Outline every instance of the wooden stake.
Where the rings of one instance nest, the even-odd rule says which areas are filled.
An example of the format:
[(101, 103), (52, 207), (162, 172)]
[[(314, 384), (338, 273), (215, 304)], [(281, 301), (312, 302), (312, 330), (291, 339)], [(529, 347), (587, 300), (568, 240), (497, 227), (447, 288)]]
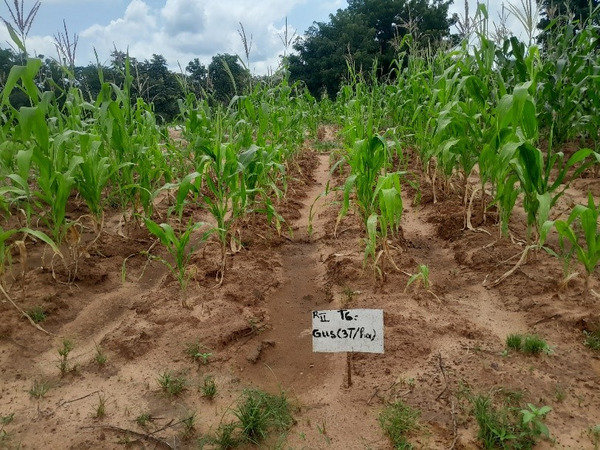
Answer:
[(347, 376), (348, 386), (346, 387), (350, 388), (352, 385), (352, 379), (351, 375), (352, 367), (352, 357), (353, 353), (348, 351), (347, 356)]

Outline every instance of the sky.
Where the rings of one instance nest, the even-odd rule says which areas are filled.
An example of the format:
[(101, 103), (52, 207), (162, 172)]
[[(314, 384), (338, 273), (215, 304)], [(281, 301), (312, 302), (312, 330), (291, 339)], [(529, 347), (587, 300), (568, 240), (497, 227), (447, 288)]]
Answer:
[[(94, 48), (97, 52), (101, 64), (109, 64), (111, 50), (129, 51), (130, 55), (140, 60), (151, 59), (154, 53), (165, 57), (171, 70), (185, 69), (189, 61), (198, 58), (207, 66), (213, 56), (220, 53), (239, 54), (245, 61), (244, 48), (239, 34), (241, 22), (249, 41), (251, 35), (250, 70), (257, 75), (270, 73), (277, 68), (279, 59), (284, 50), (283, 39), (287, 17), (288, 36), (304, 34), (314, 21), (329, 22), (329, 15), (348, 5), (344, 0), (41, 0), (41, 6), (28, 36), (27, 45), (28, 52), (56, 59), (55, 36), (64, 32), (63, 19), (66, 23), (70, 39), (76, 33), (79, 37), (76, 55), (76, 64), (82, 66), (95, 63)], [(10, 40), (6, 27), (0, 25), (0, 48), (6, 48)], [(500, 2), (491, 0), (489, 7), (490, 19), (497, 19)], [(451, 6), (451, 12), (464, 13), (464, 0), (455, 0), (456, 4)], [(10, 14), (5, 2), (0, 2), (0, 17), (10, 20)], [(34, 4), (35, 0), (24, 0), (26, 14)], [(476, 11), (476, 0), (469, 0), (471, 15)], [(508, 24), (514, 29), (518, 28), (514, 17)], [(6, 0), (12, 7), (15, 0)]]

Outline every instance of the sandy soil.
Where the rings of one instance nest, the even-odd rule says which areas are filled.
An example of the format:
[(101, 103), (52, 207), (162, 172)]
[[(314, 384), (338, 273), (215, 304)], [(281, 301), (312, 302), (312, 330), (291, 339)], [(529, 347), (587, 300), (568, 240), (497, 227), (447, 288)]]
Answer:
[[(319, 198), (327, 183), (342, 183), (340, 176), (328, 172), (336, 153), (317, 153), (308, 147), (290, 167), (292, 178), (286, 201), (278, 207), (290, 227), (281, 237), (257, 218), (250, 219), (241, 230), (242, 250), (229, 256), (224, 285), (215, 288), (218, 261), (216, 244), (201, 248), (191, 261), (193, 278), (185, 293), (158, 261), (149, 261), (143, 251), (166, 256), (143, 229), (122, 226), (117, 215), (108, 215), (102, 235), (80, 258), (75, 279), (67, 284), (69, 272), (39, 244), (28, 243), (27, 273), (5, 279), (10, 297), (26, 312), (40, 306), (48, 317), (40, 324), (50, 335), (33, 328), (8, 301), (0, 301), (0, 417), (15, 416), (1, 428), (0, 448), (162, 448), (165, 442), (173, 448), (197, 448), (196, 439), (213, 431), (230, 417), (232, 408), (245, 388), (256, 387), (276, 393), (283, 389), (294, 406), (295, 424), (284, 439), (273, 437), (263, 448), (324, 449), (392, 449), (376, 418), (387, 402), (400, 399), (421, 411), (420, 428), (410, 435), (416, 449), (478, 449), (477, 425), (462, 392), (520, 391), (525, 402), (553, 407), (546, 420), (554, 441), (542, 441), (536, 448), (594, 449), (588, 430), (600, 422), (600, 356), (583, 345), (583, 331), (600, 322), (598, 300), (585, 299), (580, 276), (561, 289), (562, 270), (560, 262), (541, 252), (496, 286), (491, 284), (514, 266), (523, 248), (524, 231), (517, 213), (511, 230), (515, 241), (498, 239), (498, 228), (490, 216), (486, 222), (472, 218), (477, 231), (464, 230), (464, 209), (460, 196), (439, 192), (433, 204), (429, 185), (422, 183), (420, 203), (414, 203), (415, 192), (406, 188), (402, 238), (390, 243), (390, 255), (400, 271), (385, 263), (386, 280), (382, 283), (368, 265), (363, 268), (363, 234), (358, 216), (351, 214), (342, 221), (335, 238), (333, 232), (340, 203), (335, 193)], [(385, 328), (385, 354), (354, 354), (352, 387), (347, 387), (345, 354), (312, 353), (311, 310), (344, 308), (383, 308)], [(536, 333), (548, 341), (553, 353), (534, 357), (515, 353), (503, 354), (507, 334)], [(562, 201), (564, 206), (584, 198), (587, 189), (600, 193), (600, 179), (589, 177), (574, 184)], [(163, 392), (156, 379), (167, 371), (186, 377), (186, 390), (176, 397)], [(407, 280), (420, 263), (430, 267), (431, 291), (416, 283), (407, 288)], [(219, 391), (213, 401), (202, 397), (198, 388), (206, 374), (214, 376)], [(75, 344), (68, 358), (69, 369), (61, 376), (58, 351), (66, 338)], [(200, 343), (205, 360), (193, 361), (185, 352), (189, 343)], [(29, 394), (35, 382), (50, 387), (44, 397), (36, 399)], [(196, 413), (195, 428), (186, 434), (182, 420)], [(143, 429), (135, 421), (144, 412), (154, 419)], [(101, 366), (94, 360), (100, 347), (108, 360)], [(333, 140), (333, 129), (318, 134), (323, 141)], [(72, 219), (84, 213), (79, 205), (72, 205)], [(96, 417), (103, 398), (106, 415)], [(201, 207), (187, 213), (202, 219)], [(597, 273), (590, 286), (600, 292)], [(93, 240), (93, 232), (86, 230), (84, 242)]]

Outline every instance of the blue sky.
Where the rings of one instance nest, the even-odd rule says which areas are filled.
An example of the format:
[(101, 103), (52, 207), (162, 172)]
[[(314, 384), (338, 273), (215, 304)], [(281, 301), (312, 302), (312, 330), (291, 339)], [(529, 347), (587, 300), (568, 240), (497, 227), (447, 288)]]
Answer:
[[(346, 0), (119, 0), (42, 0), (40, 9), (29, 35), (27, 45), (29, 52), (56, 58), (53, 36), (63, 31), (63, 18), (66, 22), (71, 37), (75, 32), (80, 36), (77, 51), (77, 65), (86, 65), (95, 60), (93, 49), (97, 50), (101, 63), (108, 63), (111, 51), (115, 48), (126, 51), (139, 60), (150, 59), (154, 53), (163, 55), (172, 69), (176, 69), (179, 63), (184, 68), (193, 58), (198, 58), (206, 65), (216, 53), (231, 53), (243, 55), (243, 48), (238, 32), (241, 22), (248, 37), (252, 34), (251, 70), (260, 75), (275, 69), (284, 47), (279, 36), (283, 34), (287, 16), (290, 33), (296, 30), (299, 35), (303, 34), (314, 21), (328, 22), (330, 13), (347, 6)], [(5, 27), (0, 27), (0, 46), (5, 48), (9, 39)], [(490, 7), (490, 18), (497, 18), (498, 2), (492, 1)], [(8, 19), (10, 15), (5, 3), (0, 2), (0, 16)], [(451, 10), (460, 13), (464, 11), (464, 2), (460, 0)], [(26, 13), (33, 5), (35, 0), (25, 0)], [(475, 10), (476, 0), (470, 0), (472, 14)], [(11, 7), (14, 0), (8, 0)]]

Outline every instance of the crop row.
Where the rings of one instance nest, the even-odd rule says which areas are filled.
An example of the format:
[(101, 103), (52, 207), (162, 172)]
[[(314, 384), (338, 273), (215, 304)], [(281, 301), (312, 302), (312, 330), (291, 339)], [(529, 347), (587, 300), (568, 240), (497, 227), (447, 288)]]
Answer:
[[(370, 74), (357, 70), (349, 60), (350, 78), (331, 107), (333, 117), (339, 117), (346, 151), (340, 163), (350, 166), (350, 174), (345, 184), (341, 220), (347, 211), (352, 194), (364, 223), (367, 243), (365, 255), (379, 261), (387, 252), (388, 235), (396, 233), (402, 208), (399, 180), (415, 183), (407, 172), (407, 149), (415, 152), (435, 201), (441, 192), (457, 191), (462, 195), (466, 227), (472, 229), (471, 220), (478, 199), (482, 222), (493, 212), (498, 216), (500, 237), (508, 237), (511, 215), (520, 198), (527, 217), (526, 249), (524, 253), (544, 249), (565, 259), (575, 255), (585, 267), (587, 283), (600, 258), (600, 231), (598, 227), (598, 206), (590, 192), (587, 204), (576, 206), (566, 220), (556, 220), (553, 209), (573, 180), (583, 176), (597, 176), (600, 165), (599, 143), (600, 115), (600, 57), (597, 46), (599, 29), (591, 24), (580, 28), (569, 23), (543, 53), (537, 45), (526, 46), (513, 36), (499, 45), (481, 32), (473, 46), (466, 42), (451, 51), (432, 51), (420, 48), (408, 36), (402, 43), (395, 72), (389, 80), (379, 81), (375, 69)], [(560, 250), (549, 249), (544, 244), (552, 228), (559, 232)], [(560, 150), (568, 142), (579, 147), (568, 155)]]

